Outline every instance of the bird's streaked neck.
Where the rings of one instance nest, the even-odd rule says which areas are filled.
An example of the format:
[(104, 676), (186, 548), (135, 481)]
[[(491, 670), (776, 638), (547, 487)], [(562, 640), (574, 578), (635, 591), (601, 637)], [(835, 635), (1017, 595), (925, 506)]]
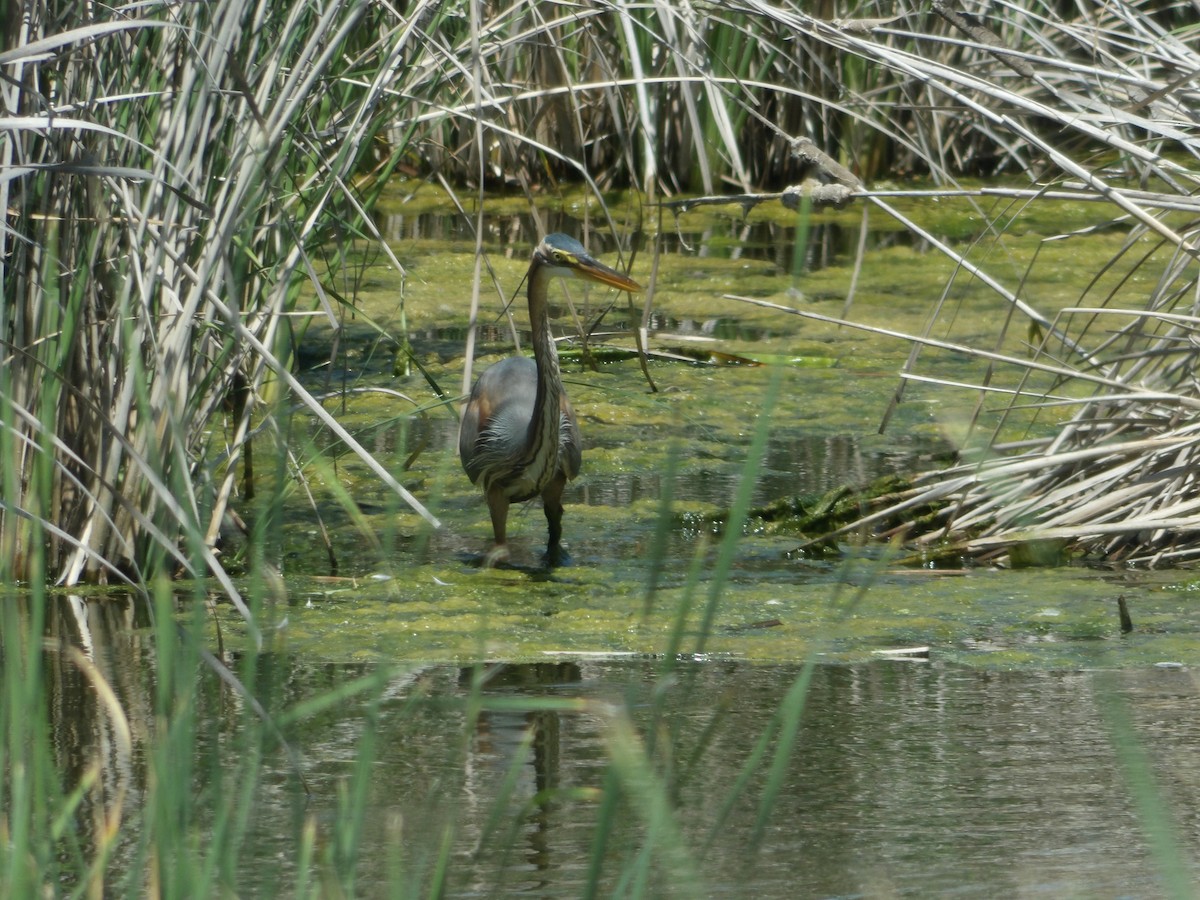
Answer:
[(555, 273), (550, 267), (538, 266), (530, 275), (528, 291), (528, 302), (532, 341), (535, 359), (538, 363), (539, 373), (539, 384), (547, 380), (547, 375), (555, 385), (560, 385), (558, 357), (550, 326), (550, 320), (547, 308), (547, 297), (550, 285), (555, 278)]
[(546, 298), (550, 283), (555, 277), (553, 270), (544, 266), (536, 266), (529, 276), (528, 299), (532, 341), (537, 371), (537, 383), (533, 409), (527, 436), (523, 467), (525, 476), (538, 491), (548, 482), (556, 467), (562, 416), (560, 406), (562, 386), (556, 347), (551, 333), (549, 317), (546, 307)]

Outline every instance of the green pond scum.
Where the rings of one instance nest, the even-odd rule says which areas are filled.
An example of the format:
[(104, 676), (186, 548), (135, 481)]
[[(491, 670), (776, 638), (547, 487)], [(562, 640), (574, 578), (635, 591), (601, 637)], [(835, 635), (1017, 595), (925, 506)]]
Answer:
[[(645, 296), (632, 297), (554, 286), (564, 381), (578, 415), (585, 446), (583, 473), (567, 488), (564, 533), (574, 564), (548, 572), (539, 566), (545, 525), (539, 504), (514, 508), (510, 522), (514, 568), (483, 571), (477, 563), (491, 542), (486, 505), (458, 467), (455, 444), (475, 262), (473, 237), (457, 230), (444, 198), (428, 185), (397, 186), (380, 213), (397, 220), (391, 248), (407, 270), (402, 277), (364, 244), (359, 261), (364, 267), (337, 338), (319, 319), (303, 334), (301, 372), (337, 415), (444, 523), (434, 532), (314, 425), (308, 452), (297, 460), (312, 493), (288, 489), (277, 551), (288, 598), (271, 611), (272, 639), (308, 656), (333, 660), (537, 661), (558, 653), (659, 655), (665, 648), (767, 662), (791, 662), (813, 654), (853, 662), (896, 647), (927, 644), (934, 655), (980, 666), (1109, 666), (1195, 659), (1195, 628), (1177, 591), (1148, 574), (1040, 566), (1013, 571), (935, 569), (887, 563), (881, 550), (845, 542), (797, 551), (823, 525), (843, 523), (860, 489), (935, 468), (995, 424), (995, 411), (978, 409), (975, 392), (909, 383), (884, 435), (878, 431), (910, 350), (908, 343), (739, 303), (733, 293), (838, 316), (854, 280), (853, 318), (906, 333), (924, 333), (940, 299), (934, 337), (1021, 355), (1027, 334), (1006, 324), (1008, 305), (930, 248), (901, 237), (875, 212), (865, 265), (853, 272), (861, 212), (814, 212), (805, 230), (811, 245), (802, 271), (789, 271), (797, 217), (777, 205), (702, 207), (672, 217), (655, 273), (647, 380), (629, 331), (641, 323)], [(904, 202), (904, 209), (951, 244), (976, 244), (1043, 313), (1080, 302), (1082, 284), (1063, 273), (1100, 271), (1124, 236), (1120, 229), (1094, 231), (1086, 241), (1045, 239), (1068, 229), (1103, 224), (1086, 204), (1042, 204), (999, 238), (966, 199)], [(523, 279), (529, 244), (488, 241), (480, 308), (472, 378), (514, 349), (505, 309), (527, 348)], [(1016, 384), (1021, 375), (955, 353), (925, 350), (921, 370), (955, 383)], [(744, 529), (728, 537), (723, 527), (745, 472), (757, 423), (770, 413)], [(1040, 434), (1070, 412), (1065, 408), (1008, 415), (1003, 426), (1013, 439)], [(711, 634), (700, 636), (711, 584), (725, 540), (736, 541), (712, 611)], [(590, 201), (579, 193), (546, 208), (559, 222), (580, 221)], [(620, 264), (592, 209), (594, 249), (607, 264)], [(649, 285), (652, 241), (643, 240), (630, 275)], [(498, 197), (488, 216), (514, 222), (526, 208)], [(1116, 597), (1125, 594), (1136, 629), (1120, 634)], [(1092, 285), (1097, 296), (1124, 276), (1120, 262)], [(865, 591), (851, 612), (842, 616), (837, 598), (852, 589)], [(633, 199), (612, 196), (610, 210), (635, 217)], [(225, 615), (226, 631), (238, 633), (236, 617)]]
[[(704, 640), (703, 658), (791, 664), (815, 654), (827, 662), (862, 663), (902, 649), (928, 648), (928, 658), (976, 668), (1095, 669), (1195, 664), (1199, 635), (1193, 609), (1195, 586), (1160, 576), (1067, 568), (1017, 571), (893, 569), (867, 559), (798, 571), (790, 578), (756, 576), (755, 560), (742, 558), (722, 592), (713, 627)], [(702, 597), (688, 598), (686, 585), (672, 583), (653, 594), (647, 613), (644, 602), (645, 570), (633, 562), (621, 573), (584, 566), (546, 572), (534, 569), (480, 570), (467, 565), (416, 565), (398, 576), (289, 578), (286, 597), (262, 609), (270, 649), (318, 663), (377, 662), (420, 664), (493, 660), (526, 663), (581, 656), (657, 658), (671, 645), (684, 657), (693, 656), (699, 640)], [(241, 622), (229, 607), (220, 607), (225, 641), (237, 643)], [(1124, 597), (1134, 629), (1122, 634), (1117, 602)], [(673, 632), (682, 620), (682, 632), (673, 646)]]

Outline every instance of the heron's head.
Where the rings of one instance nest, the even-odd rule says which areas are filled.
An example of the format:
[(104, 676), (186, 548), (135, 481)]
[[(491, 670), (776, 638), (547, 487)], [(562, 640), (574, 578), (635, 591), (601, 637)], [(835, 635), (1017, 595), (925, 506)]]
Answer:
[(533, 256), (534, 261), (547, 269), (550, 274), (565, 277), (573, 277), (597, 282), (629, 292), (641, 291), (641, 285), (622, 273), (603, 264), (590, 255), (580, 242), (564, 234), (556, 233), (545, 237), (535, 250)]

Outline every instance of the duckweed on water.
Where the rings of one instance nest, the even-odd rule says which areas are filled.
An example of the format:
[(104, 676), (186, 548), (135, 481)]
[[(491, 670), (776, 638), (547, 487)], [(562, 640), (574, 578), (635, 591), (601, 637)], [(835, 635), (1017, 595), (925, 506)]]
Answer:
[[(720, 598), (714, 631), (704, 642), (704, 655), (775, 663), (800, 661), (815, 652), (833, 661), (857, 662), (896, 647), (928, 646), (932, 657), (974, 667), (1098, 668), (1150, 666), (1164, 661), (1200, 665), (1198, 630), (1185, 588), (1147, 576), (1132, 577), (1079, 569), (942, 572), (882, 569), (867, 560), (856, 566), (794, 566), (791, 578), (757, 576), (756, 561), (745, 558)], [(402, 578), (291, 579), (286, 607), (269, 611), (277, 623), (271, 638), (277, 647), (313, 661), (471, 662), (482, 658), (531, 663), (569, 653), (658, 656), (669, 645), (680, 609), (688, 608), (680, 652), (686, 655), (696, 649), (704, 588), (689, 597), (686, 584), (671, 584), (655, 594), (645, 615), (644, 561), (632, 561), (621, 570), (588, 563), (548, 573), (535, 569), (480, 570), (467, 564), (419, 566)], [(1117, 613), (1117, 596), (1125, 596), (1136, 628), (1122, 636)], [(236, 634), (240, 622), (231, 611), (223, 617), (225, 629)]]
[[(593, 347), (609, 342), (625, 350), (593, 368), (564, 352), (563, 371), (585, 438), (584, 471), (568, 490), (564, 527), (575, 565), (549, 574), (535, 569), (546, 529), (539, 507), (514, 510), (511, 527), (516, 570), (481, 571), (469, 563), (487, 549), (490, 532), (483, 500), (459, 470), (455, 455), (456, 415), (432, 397), (426, 376), (452, 398), (462, 383), (461, 342), (474, 270), (471, 243), (445, 235), (427, 240), (397, 239), (394, 249), (410, 271), (407, 279), (377, 266), (357, 302), (372, 321), (394, 331), (403, 301), (411, 346), (427, 373), (402, 377), (377, 331), (365, 328), (342, 335), (339, 383), (406, 393), (426, 412), (392, 394), (354, 393), (340, 399), (340, 417), (437, 513), (445, 527), (433, 534), (352, 460), (322, 469), (305, 459), (340, 568), (330, 579), (313, 515), (296, 495), (281, 539), (290, 600), (276, 639), (313, 658), (464, 661), (488, 658), (531, 662), (559, 652), (658, 654), (669, 645), (680, 610), (687, 607), (682, 653), (695, 646), (722, 521), (736, 490), (774, 366), (712, 366), (651, 362), (653, 393), (620, 330), (641, 322), (640, 302), (608, 309)], [(875, 560), (845, 565), (850, 548), (819, 558), (793, 553), (800, 539), (758, 518), (741, 538), (704, 652), (765, 661), (796, 661), (816, 652), (851, 661), (900, 645), (928, 645), (936, 656), (981, 666), (1145, 665), (1171, 656), (1195, 663), (1194, 628), (1173, 590), (1146, 578), (1072, 569), (947, 572), (890, 568)], [(792, 255), (771, 247), (706, 245), (702, 230), (738, 219), (710, 208), (679, 217), (684, 243), (659, 260), (652, 347), (686, 344), (786, 366), (752, 503), (761, 509), (930, 468), (965, 434), (976, 396), (911, 384), (885, 435), (876, 434), (909, 345), (735, 303), (725, 293), (751, 294), (827, 312), (839, 313), (853, 272), (854, 241), (832, 239), (806, 272), (787, 272)], [(882, 240), (859, 273), (854, 312), (864, 322), (919, 334), (952, 270), (951, 263), (910, 243)], [(1064, 224), (1057, 219), (1009, 231), (1002, 244), (1016, 282), (1045, 313), (1079, 300), (1080, 285), (1064, 273), (1089, 269), (1084, 257), (1108, 262), (1120, 232), (1097, 233), (1093, 243), (1042, 241)], [(501, 312), (525, 271), (528, 247), (488, 248), (501, 289), (483, 297), (481, 342), (475, 372), (511, 350)], [(993, 345), (1009, 310), (976, 282), (961, 280), (947, 296), (962, 314), (943, 317), (941, 338)], [(984, 227), (958, 202), (930, 205), (933, 224), (948, 241), (975, 239)], [(960, 383), (981, 381), (986, 367), (960, 355), (928, 352), (923, 371)], [(608, 298), (574, 288), (570, 296), (583, 321), (592, 321)], [(305, 358), (321, 359), (332, 339), (315, 325), (306, 337)], [(1119, 632), (1115, 602), (1124, 592), (1138, 627), (1125, 638)], [(1006, 420), (1015, 438), (1047, 424), (1043, 414)], [(856, 230), (860, 217), (834, 213), (815, 216), (816, 224)], [(320, 486), (334, 479), (356, 506), (348, 510)], [(1020, 353), (1024, 336), (1013, 328), (1001, 348)], [(761, 207), (750, 221), (795, 223)], [(870, 587), (849, 613), (840, 604), (862, 584)], [(697, 584), (689, 586), (688, 571), (699, 552), (702, 563)], [(642, 255), (631, 274), (645, 281), (649, 263)], [(382, 538), (375, 547), (360, 537), (363, 526)], [(524, 327), (523, 304), (513, 307), (518, 330)], [(660, 587), (643, 614), (650, 581)], [(663, 495), (672, 497), (664, 525)], [(996, 385), (1013, 373), (994, 372)]]

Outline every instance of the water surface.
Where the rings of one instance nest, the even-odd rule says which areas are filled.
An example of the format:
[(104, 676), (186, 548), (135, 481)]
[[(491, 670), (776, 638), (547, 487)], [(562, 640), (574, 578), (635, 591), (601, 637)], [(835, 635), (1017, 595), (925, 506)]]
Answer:
[[(648, 319), (653, 350), (712, 347), (742, 364), (712, 367), (658, 358), (649, 366), (657, 391), (628, 357), (588, 366), (582, 353), (564, 356), (564, 373), (587, 444), (583, 476), (569, 487), (564, 527), (575, 565), (549, 573), (538, 565), (545, 525), (536, 504), (512, 511), (513, 568), (483, 572), (476, 564), (491, 535), (484, 506), (453, 455), (475, 241), (439, 199), (422, 208), (420, 187), (382, 208), (405, 278), (363, 249), (362, 281), (338, 336), (315, 322), (302, 337), (299, 374), (444, 522), (433, 532), (354, 461), (302, 415), (287, 423), (312, 448), (273, 468), (257, 447), (263, 499), (278, 476), (284, 496), (241, 511), (266, 523), (263, 552), (283, 576), (258, 611), (267, 647), (255, 653), (236, 614), (220, 607), (221, 653), (286, 727), (296, 764), (270, 739), (250, 788), (237, 783), (251, 717), (243, 700), (198, 666), (195, 799), (212, 812), (239, 789), (254, 797), (237, 876), (247, 895), (285, 893), (305, 874), (328, 879), (346, 823), (362, 816), (356, 892), (426, 894), (447, 851), (447, 895), (464, 897), (612, 895), (767, 897), (1011, 896), (1158, 897), (1190, 878), (1200, 844), (1197, 681), (1200, 647), (1191, 576), (1111, 568), (943, 569), (893, 566), (883, 548), (846, 541), (831, 555), (796, 552), (805, 536), (756, 519), (730, 537), (721, 524), (750, 471), (754, 505), (937, 467), (963, 442), (1042, 434), (1066, 408), (1001, 416), (969, 391), (911, 385), (880, 434), (909, 346), (736, 303), (731, 292), (838, 314), (856, 278), (855, 316), (886, 327), (922, 332), (935, 299), (946, 300), (936, 335), (1022, 354), (1026, 335), (1003, 328), (1008, 306), (918, 242), (871, 222), (864, 268), (854, 271), (860, 214), (824, 214), (803, 228), (768, 211), (687, 213), (664, 238)], [(153, 716), (156, 649), (146, 635), (147, 611), (119, 598), (64, 598), (49, 621), (53, 638), (81, 645), (116, 691), (136, 739), (127, 753), (77, 668), (54, 656), (51, 705), (62, 769), (78, 774), (100, 759), (106, 796), (128, 790), (133, 811), (148, 783), (145, 737), (164, 725)], [(985, 248), (1047, 313), (1082, 298), (1063, 273), (1110, 257), (1120, 233), (1096, 232), (1085, 255), (1074, 241), (1040, 242), (1094, 213), (1065, 209)], [(484, 291), (474, 371), (512, 350), (512, 329), (501, 313), (527, 265), (532, 220), (498, 212), (485, 218), (485, 242), (498, 283)], [(628, 349), (643, 303), (572, 292), (591, 345)], [(963, 354), (927, 353), (920, 371), (954, 382), (1015, 383), (1020, 372), (991, 371)], [(938, 236), (965, 246), (986, 232), (973, 210), (929, 205), (924, 220)], [(567, 205), (549, 213), (548, 228), (578, 232), (581, 212)], [(113, 856), (137, 885), (135, 828)], [(584, 346), (562, 295), (564, 351)], [(894, 662), (880, 653), (925, 646), (928, 657)], [(344, 702), (305, 710), (358, 678)], [(651, 261), (643, 242), (632, 275), (646, 281)], [(615, 248), (597, 231), (591, 246), (612, 263)], [(298, 857), (306, 832), (317, 839), (311, 865)], [(1135, 630), (1121, 633), (1118, 600), (1131, 609)], [(748, 452), (763, 423), (768, 432), (761, 460)], [(780, 721), (798, 720), (794, 748)], [(361, 806), (346, 800), (366, 776)], [(406, 342), (423, 372), (396, 350)]]
[[(287, 727), (311, 794), (306, 796), (287, 757), (277, 747), (267, 751), (238, 868), (246, 895), (277, 895), (298, 880), (296, 849), (306, 823), (329, 845), (345, 821), (338, 807), (364, 753), (370, 761), (357, 870), (361, 896), (383, 896), (398, 884), (422, 892), (441, 846), (450, 841), (449, 896), (581, 896), (593, 880), (602, 894), (623, 893), (648, 839), (647, 797), (629, 792), (629, 772), (613, 765), (628, 748), (624, 724), (680, 830), (673, 848), (656, 845), (646, 877), (651, 896), (806, 897), (962, 896), (1168, 897), (1162, 876), (1200, 851), (1200, 694), (1192, 666), (1154, 665), (1108, 669), (1112, 649), (1096, 641), (1076, 652), (1097, 665), (1042, 669), (989, 665), (984, 650), (972, 665), (944, 658), (815, 665), (804, 701), (794, 748), (785, 755), (777, 785), (769, 785), (768, 769), (780, 745), (777, 712), (797, 709), (791, 691), (804, 670), (800, 663), (755, 663), (720, 657), (665, 659), (560, 654), (536, 663), (464, 666), (318, 662), (312, 653), (273, 651), (251, 661), (256, 692), (280, 712), (356, 679), (382, 674), (378, 687)], [(118, 693), (136, 735), (153, 729), (148, 651), (113, 603), (75, 600), (54, 619), (62, 637), (87, 635), (89, 650)], [(144, 746), (137, 741), (131, 759), (114, 754), (108, 718), (73, 665), (52, 666), (59, 760), (69, 772), (100, 756), (108, 759), (103, 783), (138, 796), (145, 788)], [(219, 804), (222, 781), (236, 770), (240, 703), (206, 675), (198, 695), (197, 804)], [(602, 798), (612, 776), (625, 787), (601, 849), (597, 850)], [(1164, 862), (1146, 836), (1161, 825), (1170, 830), (1173, 855)], [(758, 764), (751, 761), (765, 734), (768, 752)], [(764, 829), (757, 824), (766, 797), (772, 798)]]

